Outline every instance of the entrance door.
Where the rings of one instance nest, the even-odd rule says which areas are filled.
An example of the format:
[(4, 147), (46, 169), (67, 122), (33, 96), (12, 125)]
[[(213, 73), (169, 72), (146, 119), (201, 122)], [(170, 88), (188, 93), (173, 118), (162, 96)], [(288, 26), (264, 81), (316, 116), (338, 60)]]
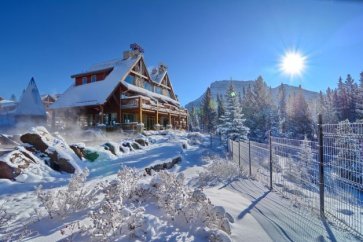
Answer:
[(155, 121), (155, 117), (147, 115), (145, 116), (144, 117), (144, 121), (145, 129), (150, 130), (154, 129)]

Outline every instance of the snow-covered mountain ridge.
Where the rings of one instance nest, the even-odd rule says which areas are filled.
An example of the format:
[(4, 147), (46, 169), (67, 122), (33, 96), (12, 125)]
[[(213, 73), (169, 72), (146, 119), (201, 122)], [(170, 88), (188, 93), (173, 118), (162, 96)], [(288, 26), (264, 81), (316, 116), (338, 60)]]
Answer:
[[(228, 80), (223, 80), (217, 81), (212, 82), (210, 86), (211, 90), (212, 98), (216, 100), (218, 94), (225, 95), (227, 89), (230, 83), (232, 83), (237, 92), (243, 97), (244, 89), (246, 90), (248, 86), (253, 84), (255, 82), (253, 81)], [(303, 93), (307, 101), (311, 103), (317, 99), (319, 95), (319, 93), (312, 91), (303, 89)], [(193, 101), (192, 101), (184, 106), (190, 111), (193, 106), (198, 108), (205, 94), (204, 92), (200, 97)], [(298, 87), (286, 84), (283, 84), (285, 87), (288, 97), (288, 95), (298, 91)], [(279, 86), (271, 88), (273, 100), (277, 102), (279, 90)]]

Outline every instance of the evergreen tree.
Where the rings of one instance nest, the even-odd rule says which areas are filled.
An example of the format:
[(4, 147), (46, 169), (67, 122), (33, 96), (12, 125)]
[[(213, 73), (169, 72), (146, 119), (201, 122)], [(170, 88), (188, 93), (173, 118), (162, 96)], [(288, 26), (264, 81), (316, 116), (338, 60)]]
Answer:
[(203, 130), (206, 132), (214, 132), (216, 128), (217, 116), (216, 110), (215, 109), (215, 105), (212, 99), (210, 86), (208, 88), (202, 102), (202, 108), (203, 112), (202, 118)]
[(217, 117), (218, 121), (217, 119), (218, 124), (220, 124), (220, 120), (223, 115), (225, 114), (225, 110), (223, 98), (222, 96), (218, 94), (217, 97)]
[(235, 91), (233, 85), (232, 87), (232, 83), (228, 88), (225, 97), (226, 102), (225, 105), (225, 113), (220, 117), (221, 122), (218, 126), (218, 130), (222, 137), (222, 142), (226, 143), (228, 139), (239, 140), (246, 140), (249, 129), (244, 125), (245, 120), (243, 116), (241, 105), (239, 103), (238, 96)]
[(314, 160), (314, 157), (311, 145), (311, 142), (307, 139), (306, 135), (299, 148), (299, 160), (300, 164), (299, 164), (301, 175), (301, 180), (307, 182), (308, 185), (312, 182), (316, 182), (317, 181), (312, 180), (319, 176), (316, 175), (316, 174), (318, 170), (317, 164)]
[(243, 102), (243, 108), (246, 119), (246, 126), (250, 129), (249, 138), (256, 141), (261, 142), (265, 142), (268, 136), (268, 131), (274, 129), (274, 125), (279, 125), (275, 121), (278, 116), (276, 111), (272, 100), (270, 91), (266, 85), (261, 75), (246, 91), (246, 95)]
[(337, 134), (336, 138), (335, 145), (338, 149), (338, 153), (334, 162), (334, 172), (336, 172), (338, 176), (362, 185), (363, 177), (363, 163), (361, 157), (361, 155), (359, 139), (353, 130), (349, 120), (339, 122), (337, 130)]
[(279, 87), (278, 107), (278, 112), (279, 126), (279, 130), (280, 134), (285, 134), (287, 129), (287, 101), (286, 90), (283, 84), (282, 83)]
[(357, 92), (356, 109), (356, 111), (357, 119), (362, 120), (363, 120), (363, 72), (361, 72), (360, 75), (359, 86)]
[(12, 94), (10, 98), (10, 100), (15, 101), (17, 100), (15, 94)]
[(198, 132), (200, 131), (199, 118), (199, 114), (196, 108), (193, 105), (191, 112), (189, 113), (189, 117), (190, 123), (189, 121), (190, 129), (191, 131)]
[(304, 97), (303, 92), (301, 86), (299, 86), (299, 91), (291, 97), (290, 109), (289, 118), (289, 126), (288, 124), (289, 134), (290, 138), (299, 139), (303, 139), (306, 135), (308, 139), (313, 139), (313, 123), (310, 111), (307, 103)]
[(325, 101), (325, 114), (323, 114), (323, 122), (325, 123), (334, 124), (338, 122), (337, 110), (336, 109), (334, 97), (335, 96), (334, 93), (336, 93), (329, 88), (328, 88), (326, 92)]

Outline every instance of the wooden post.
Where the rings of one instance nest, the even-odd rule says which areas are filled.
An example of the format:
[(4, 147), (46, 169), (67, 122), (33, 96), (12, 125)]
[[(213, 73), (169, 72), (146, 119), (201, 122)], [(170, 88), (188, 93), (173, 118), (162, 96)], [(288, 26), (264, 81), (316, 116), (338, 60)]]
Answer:
[(143, 120), (142, 113), (142, 99), (143, 98), (139, 97), (139, 123), (143, 123), (143, 121), (142, 118)]
[(181, 117), (179, 113), (178, 117), (178, 121), (179, 129), (180, 131), (182, 127), (181, 124)]
[(157, 100), (156, 113), (156, 124), (159, 125), (159, 113), (158, 102)]
[(100, 120), (99, 119), (100, 122), (98, 123), (103, 124), (104, 120), (103, 118), (103, 114), (104, 110), (103, 105), (100, 105), (100, 114), (99, 112)]
[(121, 91), (120, 88), (117, 94), (117, 121), (121, 126), (122, 120), (121, 105)]
[(171, 113), (168, 114), (169, 122), (169, 126), (171, 126), (172, 128), (171, 124), (172, 126), (172, 122)]
[(55, 121), (56, 113), (55, 112), (57, 111), (53, 110), (52, 111), (52, 130), (55, 131)]

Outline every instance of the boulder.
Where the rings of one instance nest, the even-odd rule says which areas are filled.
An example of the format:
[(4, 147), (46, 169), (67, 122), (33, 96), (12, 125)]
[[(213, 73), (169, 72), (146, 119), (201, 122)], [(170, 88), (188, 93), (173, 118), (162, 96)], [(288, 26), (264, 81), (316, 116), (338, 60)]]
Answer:
[(44, 142), (43, 141), (40, 135), (32, 133), (26, 133), (20, 137), (20, 140), (24, 143), (30, 144), (31, 145), (37, 150), (43, 153), (46, 153), (47, 148), (48, 150), (48, 145)]
[(116, 152), (116, 148), (113, 144), (109, 143), (106, 143), (103, 145), (105, 149), (106, 150), (110, 151), (113, 155), (117, 156)]
[[(44, 154), (50, 158), (49, 160), (49, 164), (51, 168), (57, 171), (63, 171), (69, 173), (73, 173), (75, 172), (75, 168), (71, 163), (70, 159), (68, 159), (60, 155), (56, 148), (52, 147), (49, 147), (43, 140), (41, 136), (37, 133), (26, 133), (20, 137), (20, 140), (24, 143), (31, 145), (34, 149), (28, 148), (26, 149), (35, 153), (34, 150), (35, 149), (38, 152), (40, 152)], [(58, 144), (63, 150), (62, 151), (68, 152), (68, 151), (72, 152), (69, 147), (67, 151), (67, 149), (65, 144), (59, 144), (59, 141)], [(48, 139), (56, 139), (53, 137), (51, 137), (49, 133), (45, 133), (45, 135), (49, 135)]]
[(83, 150), (84, 152), (84, 148), (82, 148), (77, 145), (70, 145), (70, 147), (79, 158), (81, 159), (84, 157)]
[(2, 161), (0, 161), (0, 179), (8, 179), (14, 181), (17, 176), (21, 174), (20, 169), (9, 166), (8, 164)]
[(140, 150), (141, 148), (139, 144), (135, 142), (131, 143), (132, 148), (135, 150)]
[(174, 158), (173, 157), (172, 162), (173, 166), (181, 162), (182, 160), (183, 159), (179, 156)]
[(142, 146), (148, 146), (149, 145), (148, 141), (144, 140), (146, 139), (139, 138), (134, 140), (136, 141), (135, 142)]

